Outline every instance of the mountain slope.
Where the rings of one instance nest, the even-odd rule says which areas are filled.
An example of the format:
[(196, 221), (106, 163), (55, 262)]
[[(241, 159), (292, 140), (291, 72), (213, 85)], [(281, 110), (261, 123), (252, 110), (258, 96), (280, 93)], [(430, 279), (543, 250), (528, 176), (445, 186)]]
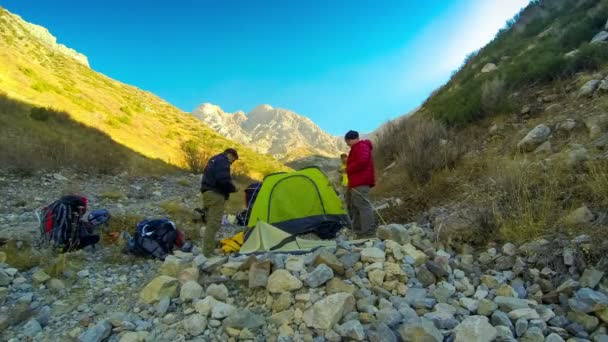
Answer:
[(270, 154), (283, 161), (291, 161), (305, 157), (315, 155), (327, 157), (338, 157), (341, 152), (346, 150), (346, 146), (340, 137), (335, 137), (322, 130), (311, 120), (292, 111), (272, 107), (268, 105), (259, 105), (246, 116), (244, 112), (226, 113), (218, 106), (208, 103), (204, 103), (195, 109), (192, 114), (224, 137), (238, 141), (251, 147), (261, 153)]
[(185, 160), (181, 147), (184, 142), (190, 140), (202, 146), (206, 154), (215, 153), (229, 146), (234, 146), (241, 151), (241, 172), (257, 177), (286, 168), (271, 157), (260, 155), (249, 149), (224, 138), (187, 113), (180, 110), (153, 94), (114, 80), (89, 68), (86, 57), (56, 43), (54, 38), (43, 28), (28, 23), (0, 7), (0, 89), (10, 97), (39, 106), (49, 106), (69, 113), (76, 121), (105, 132), (115, 141), (147, 157), (159, 159), (174, 165), (184, 166)]

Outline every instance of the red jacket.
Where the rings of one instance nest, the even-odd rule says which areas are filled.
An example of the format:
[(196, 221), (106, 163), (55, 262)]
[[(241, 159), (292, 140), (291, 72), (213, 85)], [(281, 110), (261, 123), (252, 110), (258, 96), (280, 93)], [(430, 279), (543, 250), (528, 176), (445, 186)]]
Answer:
[(366, 186), (375, 187), (375, 173), (372, 152), (372, 143), (368, 140), (361, 140), (353, 145), (348, 156), (346, 170), (348, 178), (348, 184), (349, 188), (352, 188), (360, 186)]

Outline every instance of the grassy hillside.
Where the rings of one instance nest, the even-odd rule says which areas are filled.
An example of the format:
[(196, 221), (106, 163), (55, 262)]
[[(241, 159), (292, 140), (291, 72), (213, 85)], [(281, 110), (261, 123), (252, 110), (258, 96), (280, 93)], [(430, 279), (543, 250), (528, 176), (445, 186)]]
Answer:
[[(570, 235), (583, 233), (600, 237), (596, 241), (603, 241), (608, 223), (608, 154), (605, 150), (608, 145), (608, 92), (600, 90), (581, 97), (579, 89), (590, 80), (608, 80), (608, 45), (604, 43), (589, 44), (594, 35), (603, 30), (608, 18), (608, 1), (554, 0), (534, 2), (519, 14), (485, 47), (471, 56), (446, 84), (431, 95), (417, 112), (409, 117), (387, 124), (376, 139), (376, 155), (379, 178), (376, 195), (400, 197), (405, 203), (382, 213), (387, 218), (400, 221), (419, 219), (427, 220), (441, 230), (441, 237), (450, 237), (450, 228), (461, 226), (456, 231), (459, 238), (471, 242), (483, 243), (489, 240), (526, 241), (541, 236), (560, 234)], [(534, 128), (541, 123), (551, 131), (542, 146), (533, 151), (523, 152), (517, 144)], [(488, 63), (494, 63), (496, 70), (481, 72)], [(586, 213), (574, 218), (572, 213)]]
[[(572, 77), (575, 73), (596, 70), (608, 59), (608, 49), (605, 44), (589, 44), (594, 35), (603, 29), (608, 17), (608, 2), (592, 0), (562, 0), (560, 1), (534, 1), (502, 29), (493, 41), (479, 51), (470, 55), (460, 69), (454, 75), (447, 84), (434, 93), (423, 105), (422, 112), (451, 125), (455, 125), (473, 121), (489, 115), (513, 112), (521, 103), (513, 93), (527, 86), (550, 82)], [(495, 71), (483, 73), (482, 69), (490, 62), (498, 67)], [(571, 56), (566, 55), (574, 50), (578, 51)]]
[[(256, 178), (286, 168), (271, 157), (260, 155), (220, 136), (191, 116), (152, 94), (114, 80), (94, 71), (70, 57), (51, 49), (47, 43), (34, 36), (25, 26), (21, 19), (0, 8), (0, 88), (7, 96), (36, 106), (52, 108), (69, 114), (75, 121), (104, 132), (113, 140), (148, 158), (158, 159), (172, 165), (185, 166), (187, 161), (182, 147), (186, 141), (200, 149), (203, 155), (210, 155), (233, 145), (240, 151), (241, 162), (237, 163), (237, 171)], [(6, 130), (12, 127), (12, 120), (8, 120)]]

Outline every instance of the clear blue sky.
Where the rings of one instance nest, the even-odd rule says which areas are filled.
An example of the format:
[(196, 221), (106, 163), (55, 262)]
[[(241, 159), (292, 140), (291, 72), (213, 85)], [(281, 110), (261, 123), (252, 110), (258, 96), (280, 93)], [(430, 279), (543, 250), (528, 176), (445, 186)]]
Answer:
[(367, 133), (389, 119), (405, 113), (422, 103), (429, 93), (445, 82), (467, 54), (489, 42), (505, 22), (530, 0), (434, 0), (418, 1), (396, 0), (310, 0), (306, 1), (268, 0), (216, 0), (134, 1), (0, 0), (3, 7), (29, 21), (46, 27), (62, 43), (87, 55), (92, 68), (120, 81), (151, 91), (189, 113), (202, 102), (211, 102), (230, 112), (241, 110), (248, 112), (261, 103), (295, 111), (310, 118), (332, 134), (342, 134), (351, 128)]

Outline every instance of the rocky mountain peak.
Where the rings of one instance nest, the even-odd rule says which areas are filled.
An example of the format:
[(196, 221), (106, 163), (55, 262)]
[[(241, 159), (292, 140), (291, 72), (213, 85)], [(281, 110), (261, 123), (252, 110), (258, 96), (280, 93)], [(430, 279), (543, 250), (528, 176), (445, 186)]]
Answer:
[(232, 113), (226, 113), (218, 106), (206, 102), (192, 112), (193, 115), (224, 136), (252, 146), (251, 147), (262, 153), (267, 153), (285, 161), (289, 161), (307, 156), (315, 155), (327, 157), (336, 157), (347, 149), (341, 138), (332, 136), (324, 131), (308, 118), (286, 109), (274, 108), (266, 103), (256, 107), (247, 115), (242, 111)]
[(9, 22), (13, 22), (11, 26), (14, 28), (15, 32), (18, 36), (24, 36), (28, 34), (32, 36), (55, 52), (59, 53), (71, 58), (84, 65), (89, 67), (89, 64), (87, 56), (62, 44), (57, 43), (57, 38), (50, 33), (45, 27), (27, 22), (18, 15), (12, 13), (5, 9), (0, 8), (1, 13), (0, 20), (5, 20)]

